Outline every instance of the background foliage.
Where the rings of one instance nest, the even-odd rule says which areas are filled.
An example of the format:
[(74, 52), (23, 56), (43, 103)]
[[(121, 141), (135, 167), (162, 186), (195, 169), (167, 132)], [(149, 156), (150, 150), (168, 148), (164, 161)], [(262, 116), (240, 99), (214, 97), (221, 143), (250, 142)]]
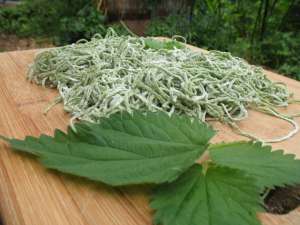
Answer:
[(188, 42), (198, 46), (210, 49), (217, 49), (223, 51), (229, 51), (238, 56), (246, 59), (252, 63), (263, 65), (274, 69), (300, 80), (300, 0), (255, 0), (251, 1), (243, 0), (205, 0), (203, 1), (194, 1), (194, 4), (190, 12), (181, 12), (181, 14), (171, 15), (166, 18), (155, 18), (151, 23), (146, 33), (152, 36), (171, 36), (177, 34), (184, 36)]
[(4, 8), (0, 9), (0, 32), (11, 34), (16, 34), (22, 37), (34, 36), (39, 37), (50, 37), (56, 45), (61, 45), (71, 43), (83, 38), (90, 39), (95, 33), (106, 34), (106, 17), (100, 12), (96, 8), (93, 2), (89, 0), (23, 0), (22, 3), (14, 7)]
[[(146, 31), (146, 35), (157, 36), (172, 36), (176, 34), (184, 36), (188, 42), (203, 48), (230, 51), (235, 55), (246, 59), (251, 63), (263, 65), (276, 70), (300, 81), (300, 0), (188, 0), (190, 5), (182, 10), (176, 10), (167, 17), (161, 17), (157, 11), (159, 4), (165, 0), (143, 0), (146, 6), (151, 12), (151, 21)], [(105, 34), (109, 23), (105, 15), (97, 10), (93, 1), (89, 0), (24, 0), (16, 7), (0, 8), (0, 33), (16, 34), (23, 37), (48, 37), (57, 45), (61, 45), (74, 42), (79, 39), (84, 38), (88, 39), (95, 33)], [(121, 33), (127, 33), (121, 26), (117, 24), (113, 26)]]

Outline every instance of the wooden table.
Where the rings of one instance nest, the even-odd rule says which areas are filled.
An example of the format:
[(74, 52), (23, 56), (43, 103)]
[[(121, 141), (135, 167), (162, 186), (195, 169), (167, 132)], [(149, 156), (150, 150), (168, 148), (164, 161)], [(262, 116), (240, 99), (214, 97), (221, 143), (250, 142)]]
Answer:
[[(45, 169), (33, 158), (12, 152), (4, 142), (0, 142), (0, 209), (5, 225), (148, 225), (152, 224), (151, 220), (152, 212), (148, 205), (148, 196), (136, 188), (128, 190), (124, 189), (112, 189), (102, 184), (84, 181), (73, 177), (64, 175)], [(52, 134), (55, 128), (66, 130), (69, 121), (69, 117), (60, 106), (54, 107), (46, 117), (42, 112), (58, 93), (54, 90), (46, 89), (26, 81), (26, 72), (28, 64), (32, 63), (36, 50), (29, 51), (9, 52), (0, 54), (0, 134), (11, 137), (23, 138), (27, 135), (37, 136), (43, 133)], [(250, 118), (240, 123), (241, 128), (266, 138), (286, 134), (291, 127), (285, 122), (257, 112), (250, 112)], [(259, 215), (264, 225), (300, 225), (300, 207), (287, 215), (281, 216), (266, 214)], [(282, 148), (287, 152), (294, 153), (300, 159), (300, 133), (290, 140), (272, 145), (277, 148)], [(229, 128), (214, 122), (214, 127), (220, 131), (213, 142), (238, 140), (243, 138), (233, 133)], [(273, 80), (285, 82), (296, 97), (300, 98), (300, 83), (290, 79), (267, 71), (268, 76)], [(300, 105), (291, 105), (286, 112), (300, 112)]]

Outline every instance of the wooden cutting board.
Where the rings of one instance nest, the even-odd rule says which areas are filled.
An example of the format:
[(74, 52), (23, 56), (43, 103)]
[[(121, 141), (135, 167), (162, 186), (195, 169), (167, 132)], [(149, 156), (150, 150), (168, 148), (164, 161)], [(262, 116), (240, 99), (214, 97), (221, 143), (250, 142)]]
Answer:
[[(149, 195), (137, 188), (127, 189), (113, 189), (101, 184), (87, 181), (58, 173), (45, 169), (33, 158), (12, 152), (4, 142), (0, 142), (0, 204), (1, 214), (5, 225), (151, 225), (152, 210), (148, 206)], [(64, 113), (61, 105), (57, 106), (51, 110), (47, 116), (43, 115), (43, 111), (58, 93), (54, 90), (47, 89), (28, 82), (25, 77), (28, 64), (32, 63), (34, 56), (38, 50), (10, 52), (0, 54), (0, 134), (11, 137), (23, 138), (27, 135), (39, 136), (42, 132), (51, 135), (56, 127), (65, 130), (69, 121), (69, 115)], [(240, 123), (241, 128), (256, 134), (261, 137), (268, 138), (285, 134), (290, 130), (290, 125), (278, 119), (256, 112), (250, 112), (249, 119)], [(266, 214), (258, 215), (265, 225), (300, 225), (300, 207), (289, 214), (281, 216)], [(287, 141), (272, 145), (276, 148), (282, 148), (287, 152), (296, 154), (300, 159), (300, 133)], [(239, 140), (243, 138), (233, 133), (229, 128), (218, 123), (212, 125), (219, 131), (217, 136), (213, 139), (214, 142)], [(285, 82), (296, 97), (300, 98), (300, 83), (290, 79), (271, 72), (266, 72), (269, 78), (275, 81)], [(293, 105), (282, 111), (292, 113), (300, 112), (300, 105)]]

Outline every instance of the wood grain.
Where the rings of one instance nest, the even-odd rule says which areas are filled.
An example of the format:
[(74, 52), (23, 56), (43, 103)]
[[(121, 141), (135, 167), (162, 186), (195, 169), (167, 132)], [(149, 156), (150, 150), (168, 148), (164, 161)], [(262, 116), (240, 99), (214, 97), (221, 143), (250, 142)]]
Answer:
[[(0, 206), (1, 214), (6, 225), (117, 225), (152, 225), (151, 218), (153, 213), (148, 206), (148, 196), (142, 188), (122, 189), (113, 189), (101, 184), (87, 181), (58, 173), (45, 169), (33, 158), (12, 152), (5, 143), (0, 142)], [(69, 116), (63, 110), (61, 105), (54, 107), (46, 117), (42, 112), (58, 93), (54, 90), (47, 89), (30, 83), (26, 80), (26, 72), (28, 64), (32, 63), (34, 56), (38, 50), (10, 52), (0, 54), (0, 134), (11, 137), (23, 138), (27, 135), (39, 136), (42, 132), (51, 135), (56, 128), (65, 130), (69, 122)], [(261, 137), (269, 138), (287, 133), (291, 127), (285, 122), (260, 113), (251, 111), (248, 119), (240, 123), (241, 128), (254, 133)], [(260, 213), (259, 217), (265, 225), (300, 225), (300, 207), (289, 214), (281, 216)], [(288, 152), (296, 154), (300, 159), (300, 133), (289, 140), (281, 143), (273, 144), (274, 148), (281, 148)], [(239, 140), (244, 139), (235, 134), (227, 127), (219, 123), (212, 124), (219, 131), (213, 142)], [(275, 81), (285, 82), (296, 97), (300, 98), (300, 83), (290, 79), (271, 72), (266, 72), (269, 78)], [(300, 105), (292, 105), (282, 111), (291, 113), (300, 112)]]

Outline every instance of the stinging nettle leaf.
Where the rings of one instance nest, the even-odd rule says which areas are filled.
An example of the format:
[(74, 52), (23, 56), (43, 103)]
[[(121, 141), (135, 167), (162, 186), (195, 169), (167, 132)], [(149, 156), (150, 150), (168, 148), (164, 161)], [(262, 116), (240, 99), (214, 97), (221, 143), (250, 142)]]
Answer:
[(255, 212), (261, 209), (259, 205), (259, 190), (253, 179), (248, 177), (241, 171), (223, 167), (210, 167), (204, 175), (201, 165), (194, 165), (175, 181), (172, 183), (159, 185), (154, 192), (150, 206), (156, 210), (154, 221), (157, 225), (260, 225)]
[(219, 165), (242, 170), (255, 178), (258, 186), (262, 189), (268, 187), (290, 185), (300, 183), (300, 160), (295, 160), (295, 155), (290, 154), (286, 154), (281, 150), (272, 151), (271, 146), (264, 146), (260, 143), (248, 142), (234, 142), (234, 143), (211, 145), (209, 149), (209, 153), (212, 160)]
[(40, 138), (28, 137), (24, 140), (11, 139), (9, 142), (12, 148), (21, 151), (27, 152), (38, 156), (44, 165), (49, 168), (103, 182), (112, 185), (122, 185), (131, 184), (171, 182), (192, 165), (206, 149), (210, 138), (214, 135), (214, 131), (208, 127), (203, 123), (196, 121), (191, 122), (190, 118), (181, 116), (175, 116), (170, 117), (163, 113), (149, 113), (145, 115), (138, 113), (132, 115), (126, 114), (118, 114), (102, 120), (101, 124), (79, 123), (75, 125), (76, 132), (69, 128), (67, 134), (57, 130), (53, 138), (45, 135), (40, 136)]
[(165, 41), (158, 40), (151, 38), (145, 38), (144, 40), (145, 44), (145, 48), (147, 49), (162, 50), (160, 49), (171, 50), (177, 48), (177, 49), (181, 49), (185, 47), (184, 45), (179, 42), (175, 40), (163, 40)]

